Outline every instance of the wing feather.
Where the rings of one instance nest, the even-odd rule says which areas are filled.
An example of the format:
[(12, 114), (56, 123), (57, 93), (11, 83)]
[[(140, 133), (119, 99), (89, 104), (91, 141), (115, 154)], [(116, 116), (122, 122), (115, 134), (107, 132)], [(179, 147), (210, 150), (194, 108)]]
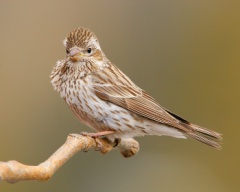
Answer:
[[(106, 68), (96, 73), (92, 74), (93, 86), (95, 92), (100, 99), (106, 100), (122, 107), (130, 111), (142, 116), (160, 123), (175, 127), (184, 130), (187, 129), (179, 124), (179, 120), (171, 115), (162, 107), (156, 102), (154, 98), (153, 98), (144, 91), (138, 87), (125, 75), (118, 69), (114, 65), (110, 68)], [(112, 73), (117, 73), (117, 75)]]
[(218, 149), (222, 148), (221, 147), (220, 143), (222, 139), (221, 134), (193, 124), (189, 122), (181, 117), (167, 110), (159, 105), (154, 98), (153, 98), (143, 90), (138, 87), (124, 74), (115, 66), (111, 64), (111, 67), (106, 68), (93, 73), (92, 74), (93, 89), (98, 97), (104, 100), (108, 101), (139, 115), (154, 121), (173, 127), (180, 130), (187, 135), (199, 141)]

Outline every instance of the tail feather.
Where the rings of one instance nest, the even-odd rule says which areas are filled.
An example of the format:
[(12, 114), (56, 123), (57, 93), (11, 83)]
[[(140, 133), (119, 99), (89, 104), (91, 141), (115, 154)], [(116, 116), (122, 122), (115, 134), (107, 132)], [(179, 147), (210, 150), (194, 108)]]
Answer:
[(205, 128), (189, 123), (191, 124), (185, 124), (191, 129), (185, 134), (187, 135), (194, 139), (195, 139), (203, 143), (215, 148), (219, 150), (221, 149), (222, 138), (221, 134), (218, 133), (211, 130), (209, 130)]
[(205, 144), (206, 144), (219, 150), (221, 149), (222, 137), (222, 135), (221, 134), (205, 128), (191, 123), (183, 118), (165, 109), (167, 112), (175, 118), (179, 120), (180, 127), (179, 127), (185, 135), (190, 137)]

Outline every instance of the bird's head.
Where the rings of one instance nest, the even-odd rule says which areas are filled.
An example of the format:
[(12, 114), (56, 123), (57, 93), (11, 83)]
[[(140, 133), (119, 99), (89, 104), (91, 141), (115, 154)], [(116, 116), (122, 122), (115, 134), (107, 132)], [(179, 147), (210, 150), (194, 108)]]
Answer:
[(105, 56), (100, 47), (99, 42), (95, 34), (88, 29), (86, 28), (77, 28), (70, 33), (63, 42), (65, 47), (66, 47), (66, 55), (67, 59), (73, 63), (73, 64), (89, 62), (93, 62), (93, 63), (101, 65), (101, 62), (103, 62)]
[(63, 42), (66, 49), (66, 59), (58, 61), (54, 67), (51, 74), (50, 79), (51, 77), (51, 82), (56, 90), (61, 91), (65, 85), (64, 82), (70, 79), (74, 81), (74, 83), (77, 78), (81, 78), (87, 76), (87, 75), (102, 69), (110, 66), (110, 62), (106, 57), (100, 47), (99, 42), (95, 34), (88, 29), (84, 28), (78, 28), (70, 32)]

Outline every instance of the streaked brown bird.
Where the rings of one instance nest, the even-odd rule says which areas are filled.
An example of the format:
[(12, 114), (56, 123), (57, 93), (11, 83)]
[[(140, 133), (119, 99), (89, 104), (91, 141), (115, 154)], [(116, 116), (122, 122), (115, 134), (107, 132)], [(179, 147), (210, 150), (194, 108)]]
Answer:
[(57, 90), (73, 112), (81, 122), (98, 131), (92, 136), (104, 136), (113, 141), (116, 139), (126, 139), (138, 136), (151, 135), (165, 135), (177, 138), (185, 138), (190, 137), (217, 149), (221, 148), (220, 143), (222, 139), (221, 134), (191, 123), (159, 105), (157, 101), (131, 81), (125, 74), (109, 61), (101, 49), (99, 42), (95, 34), (88, 29), (84, 28), (77, 28), (71, 32), (64, 41), (64, 45), (66, 48), (66, 59), (57, 62), (51, 74), (51, 82), (55, 90)]

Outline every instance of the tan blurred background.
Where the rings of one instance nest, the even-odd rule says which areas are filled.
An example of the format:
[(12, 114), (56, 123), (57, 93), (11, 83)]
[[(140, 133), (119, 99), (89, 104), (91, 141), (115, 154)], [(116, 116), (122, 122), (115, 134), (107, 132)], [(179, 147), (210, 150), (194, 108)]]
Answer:
[(65, 140), (69, 133), (75, 133), (91, 130), (80, 124), (57, 93), (53, 89), (49, 81), (49, 75), (56, 61), (65, 57), (65, 51), (61, 41), (71, 30), (79, 26), (84, 26), (93, 30), (100, 40), (101, 46), (108, 58), (126, 73), (138, 85), (147, 91), (159, 101), (163, 106), (193, 122), (223, 133), (224, 137), (224, 145), (222, 150), (218, 151), (192, 140), (179, 140), (167, 137), (150, 136), (137, 139), (141, 145), (140, 153), (135, 157), (128, 159), (122, 158), (117, 150), (104, 156), (96, 152), (80, 153), (75, 156), (66, 164), (47, 182), (21, 182), (13, 185), (6, 183), (0, 183), (0, 191), (36, 192), (51, 191), (96, 191), (101, 192), (112, 191), (117, 192), (128, 191), (151, 192), (160, 191), (183, 192), (200, 192), (204, 191), (233, 192), (240, 191), (240, 143), (239, 139), (240, 131), (239, 103), (240, 93), (240, 1), (211, 1), (207, 0), (197, 1), (186, 0), (178, 1), (165, 0), (157, 1), (134, 0), (110, 1), (72, 1), (14, 1), (0, 0), (0, 145), (0, 162), (14, 159), (23, 163), (36, 165), (50, 156)]

